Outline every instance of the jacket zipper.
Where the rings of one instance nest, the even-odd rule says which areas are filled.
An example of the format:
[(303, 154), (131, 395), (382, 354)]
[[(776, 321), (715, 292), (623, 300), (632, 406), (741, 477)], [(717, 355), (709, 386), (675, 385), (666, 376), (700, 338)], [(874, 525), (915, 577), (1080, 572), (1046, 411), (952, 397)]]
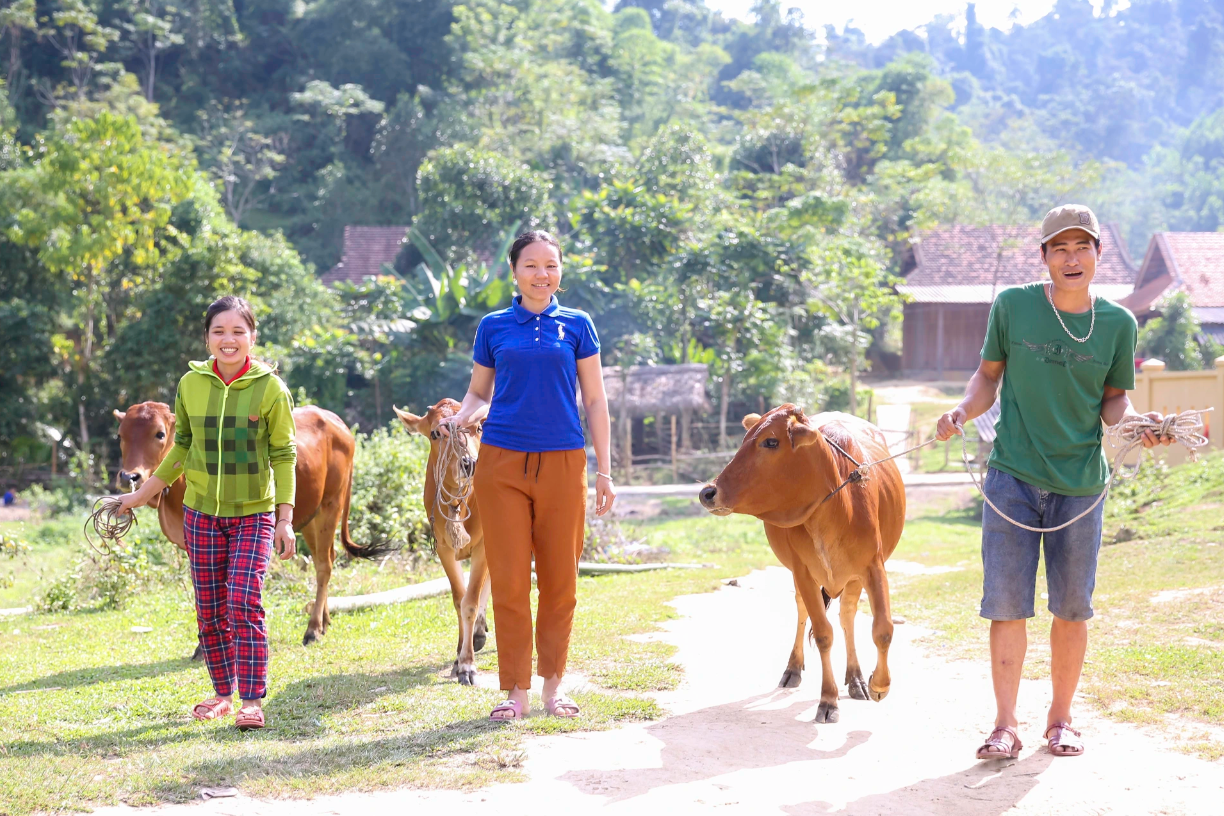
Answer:
[(223, 471), (223, 443), (224, 413), (228, 396), (230, 385), (223, 384), (223, 397), (220, 409), (220, 415), (218, 421), (218, 468), (217, 483), (215, 493), (216, 512), (220, 514), (220, 490)]

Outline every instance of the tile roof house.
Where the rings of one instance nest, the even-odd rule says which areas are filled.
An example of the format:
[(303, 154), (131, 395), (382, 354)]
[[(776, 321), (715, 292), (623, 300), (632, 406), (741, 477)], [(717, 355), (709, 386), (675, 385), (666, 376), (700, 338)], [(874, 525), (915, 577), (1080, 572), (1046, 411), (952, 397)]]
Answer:
[(328, 287), (342, 281), (360, 284), (366, 277), (375, 277), (383, 274), (383, 264), (393, 264), (406, 238), (409, 226), (345, 226), (342, 260), (320, 278)]
[[(902, 368), (907, 374), (932, 374), (941, 378), (946, 371), (972, 371), (978, 366), (991, 303), (1000, 289), (1049, 277), (1040, 255), (1037, 226), (955, 226), (921, 231), (913, 241), (914, 263), (899, 290), (913, 299), (904, 308)], [(1116, 225), (1102, 226), (1102, 256), (1092, 288), (1094, 292), (1119, 302), (1134, 292), (1137, 273)]]
[(1133, 295), (1122, 302), (1141, 319), (1157, 310), (1161, 297), (1182, 290), (1188, 294), (1193, 312), (1205, 332), (1224, 343), (1224, 233), (1182, 232), (1164, 232), (1153, 235), (1140, 270)]

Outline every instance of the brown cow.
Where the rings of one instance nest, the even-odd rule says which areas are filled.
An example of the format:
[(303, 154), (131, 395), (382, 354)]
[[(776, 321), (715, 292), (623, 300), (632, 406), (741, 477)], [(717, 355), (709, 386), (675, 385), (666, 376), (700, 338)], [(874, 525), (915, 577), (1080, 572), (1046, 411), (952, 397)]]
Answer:
[[(875, 462), (890, 455), (882, 432), (866, 421), (843, 413), (828, 413), (809, 418), (797, 407), (788, 403), (761, 416), (753, 413), (744, 418), (745, 438), (735, 457), (700, 494), (700, 502), (714, 515), (741, 513), (762, 519), (771, 549), (794, 576), (799, 617), (796, 638), (781, 685), (797, 686), (803, 669), (803, 630), (810, 613), (813, 639), (822, 655), (822, 685), (816, 723), (838, 721), (838, 692), (830, 660), (833, 630), (824, 612), (831, 598), (841, 596), (841, 624), (846, 638), (847, 660), (846, 680), (851, 698), (883, 700), (891, 685), (887, 656), (893, 633), (885, 562), (895, 549), (904, 527), (906, 499), (901, 474), (892, 460), (872, 467), (861, 481), (845, 482), (856, 469), (846, 454), (861, 462)], [(878, 653), (875, 671), (864, 685), (854, 643), (854, 619), (862, 588), (866, 588), (873, 615), (872, 634)]]
[[(487, 635), (486, 609), (492, 583), (488, 581), (483, 535), (479, 511), (474, 494), (466, 498), (470, 514), (462, 524), (448, 520), (462, 517), (461, 501), (453, 500), (440, 513), (437, 508), (438, 484), (435, 474), (445, 438), (437, 428), (440, 421), (458, 412), (461, 403), (445, 398), (429, 408), (424, 416), (418, 416), (394, 407), (395, 412), (408, 431), (422, 434), (431, 440), (424, 491), (424, 506), (429, 518), (438, 556), (449, 580), (459, 625), (458, 653), (451, 673), (464, 685), (475, 685), (475, 653), (484, 647)], [(461, 433), (461, 455), (449, 457), (443, 464), (445, 470), (442, 485), (448, 496), (460, 495), (460, 482), (470, 482), (478, 460), (479, 435), (478, 431)], [(460, 561), (471, 558), (470, 573), (466, 585)]]
[[(354, 557), (375, 558), (394, 550), (393, 544), (359, 547), (350, 538), (348, 522), (355, 441), (344, 422), (334, 413), (310, 405), (293, 410), (297, 442), (296, 487), (293, 528), (306, 539), (316, 571), (316, 596), (302, 644), (307, 646), (327, 631), (331, 619), (327, 608), (328, 586), (335, 558), (335, 534), (339, 526), (343, 547)], [(119, 432), (123, 464), (116, 481), (119, 489), (135, 489), (152, 473), (173, 445), (176, 417), (168, 405), (158, 402), (144, 402), (113, 413), (120, 423)], [(163, 534), (181, 548), (185, 548), (183, 528), (184, 478), (180, 477), (153, 501)]]

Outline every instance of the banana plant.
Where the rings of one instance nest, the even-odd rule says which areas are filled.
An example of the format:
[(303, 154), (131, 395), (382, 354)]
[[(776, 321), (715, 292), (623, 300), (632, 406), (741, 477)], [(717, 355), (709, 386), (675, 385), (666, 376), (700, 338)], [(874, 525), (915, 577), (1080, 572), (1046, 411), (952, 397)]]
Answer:
[(405, 281), (407, 287), (419, 304), (408, 315), (418, 323), (446, 324), (459, 315), (479, 318), (505, 304), (513, 294), (513, 284), (506, 259), (519, 227), (517, 223), (504, 235), (492, 265), (483, 261), (472, 269), (465, 263), (453, 268), (445, 261), (428, 240), (415, 226), (409, 229), (407, 237), (420, 252), (425, 260), (415, 268), (416, 281)]

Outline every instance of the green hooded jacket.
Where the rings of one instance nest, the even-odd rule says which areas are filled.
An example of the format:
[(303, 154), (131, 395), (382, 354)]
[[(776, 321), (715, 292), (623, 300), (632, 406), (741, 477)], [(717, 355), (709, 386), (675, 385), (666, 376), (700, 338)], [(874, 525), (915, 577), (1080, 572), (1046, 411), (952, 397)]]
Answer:
[(175, 404), (176, 424), (174, 446), (153, 474), (171, 484), (181, 475), (186, 475), (185, 505), (201, 513), (225, 517), (239, 517), (273, 510), (277, 504), (294, 504), (295, 488), (296, 446), (291, 394), (273, 367), (252, 358), (249, 370), (227, 387), (213, 370), (211, 361), (189, 363), (190, 371), (180, 379)]

